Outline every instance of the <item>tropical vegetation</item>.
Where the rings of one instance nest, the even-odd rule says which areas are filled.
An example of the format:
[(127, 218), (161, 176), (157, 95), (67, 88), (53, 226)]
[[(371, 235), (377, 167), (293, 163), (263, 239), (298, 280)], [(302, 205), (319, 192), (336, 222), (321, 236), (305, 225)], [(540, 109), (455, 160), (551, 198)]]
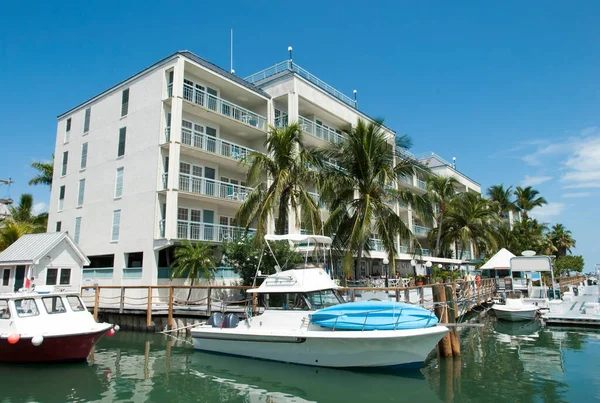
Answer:
[(52, 183), (53, 176), (54, 160), (54, 155), (53, 153), (50, 161), (38, 161), (32, 162), (30, 166), (38, 172), (28, 183), (30, 185), (46, 185), (51, 187)]
[[(186, 278), (191, 281), (190, 285), (194, 285), (195, 280), (204, 278), (210, 281), (214, 276), (216, 269), (214, 254), (214, 250), (210, 245), (200, 242), (193, 243), (187, 240), (183, 240), (181, 245), (176, 248), (174, 252), (174, 260), (171, 266), (171, 271), (170, 278)], [(189, 289), (187, 300), (189, 301), (192, 289)]]
[(13, 243), (20, 237), (25, 234), (40, 233), (45, 232), (47, 227), (48, 216), (47, 212), (36, 214), (34, 211), (34, 200), (32, 194), (22, 194), (16, 206), (10, 205), (8, 208), (10, 216), (0, 221), (0, 251), (4, 250)]

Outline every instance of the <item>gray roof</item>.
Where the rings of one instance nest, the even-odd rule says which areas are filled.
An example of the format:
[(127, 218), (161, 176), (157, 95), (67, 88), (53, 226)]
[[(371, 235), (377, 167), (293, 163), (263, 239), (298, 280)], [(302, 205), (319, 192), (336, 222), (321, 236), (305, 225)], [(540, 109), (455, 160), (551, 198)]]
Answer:
[(47, 254), (63, 240), (66, 239), (76, 253), (82, 260), (84, 265), (90, 263), (79, 247), (75, 245), (66, 232), (56, 232), (52, 233), (26, 234), (22, 236), (2, 252), (0, 254), (0, 264), (15, 263), (25, 263), (34, 264)]
[(187, 50), (181, 50), (183, 51), (178, 51), (166, 57), (146, 68), (98, 94), (76, 106), (57, 116), (60, 118), (77, 110), (88, 104), (93, 102), (107, 93), (111, 92), (133, 80), (141, 76), (147, 72), (179, 56), (183, 56), (204, 67), (264, 97), (271, 99), (270, 95), (260, 88), (242, 78), (235, 75), (206, 60)]

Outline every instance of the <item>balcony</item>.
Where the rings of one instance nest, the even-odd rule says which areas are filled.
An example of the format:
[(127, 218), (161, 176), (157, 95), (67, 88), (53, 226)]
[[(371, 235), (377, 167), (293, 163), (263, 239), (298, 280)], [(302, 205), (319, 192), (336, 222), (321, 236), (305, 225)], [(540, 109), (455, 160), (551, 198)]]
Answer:
[(299, 116), (299, 122), (302, 129), (305, 132), (321, 139), (327, 142), (331, 142), (337, 144), (339, 144), (344, 141), (344, 137), (333, 129), (321, 126), (310, 120), (302, 116)]
[(275, 128), (282, 128), (287, 126), (288, 124), (288, 119), (287, 115), (283, 115), (285, 116), (281, 116), (275, 119)]
[(371, 238), (369, 240), (369, 247), (371, 251), (382, 252), (386, 252), (385, 247), (384, 249), (383, 243), (381, 239)]
[(413, 228), (413, 233), (417, 236), (427, 236), (431, 229), (431, 228), (426, 227), (417, 225), (414, 225)]
[(159, 237), (161, 238), (165, 238), (166, 221), (165, 219), (161, 219), (159, 222)]
[(255, 150), (227, 141), (211, 136), (194, 133), (190, 130), (183, 127), (181, 137), (181, 143), (204, 151), (210, 153), (224, 157), (233, 159), (238, 161), (246, 157)]
[(210, 111), (264, 131), (267, 126), (267, 122), (266, 118), (240, 106), (194, 87), (184, 82), (183, 89), (183, 99), (200, 106)]
[(320, 200), (320, 196), (318, 193), (312, 192), (308, 192), (309, 195), (318, 206), (322, 209), (325, 207), (324, 203)]
[(425, 181), (418, 179), (416, 179), (416, 187), (417, 187), (423, 190), (427, 190), (427, 186)]
[(192, 193), (234, 201), (243, 202), (252, 190), (252, 188), (220, 181), (205, 178), (197, 177), (185, 174), (180, 174), (178, 187), (180, 191)]
[(168, 188), (168, 173), (166, 172), (162, 174), (162, 186), (163, 186), (162, 190), (167, 190)]
[[(246, 235), (245, 229), (240, 227), (207, 223), (193, 222), (178, 220), (177, 231), (177, 239), (183, 239), (214, 242), (233, 241), (231, 240), (240, 239)], [(248, 229), (248, 235), (252, 235), (257, 231), (254, 229)]]
[(353, 108), (357, 108), (357, 102), (348, 96), (347, 96), (331, 86), (290, 60), (286, 60), (245, 78), (245, 80), (254, 83), (266, 79), (266, 78), (285, 71), (292, 71), (330, 94)]

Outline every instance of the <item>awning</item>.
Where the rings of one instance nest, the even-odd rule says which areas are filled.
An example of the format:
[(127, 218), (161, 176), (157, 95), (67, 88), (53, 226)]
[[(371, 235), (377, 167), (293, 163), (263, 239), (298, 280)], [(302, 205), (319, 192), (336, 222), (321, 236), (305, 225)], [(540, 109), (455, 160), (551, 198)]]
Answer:
[(268, 234), (264, 236), (264, 240), (271, 241), (289, 241), (298, 243), (303, 242), (311, 242), (326, 244), (331, 244), (333, 240), (329, 237), (321, 235), (314, 235), (294, 234), (276, 235)]

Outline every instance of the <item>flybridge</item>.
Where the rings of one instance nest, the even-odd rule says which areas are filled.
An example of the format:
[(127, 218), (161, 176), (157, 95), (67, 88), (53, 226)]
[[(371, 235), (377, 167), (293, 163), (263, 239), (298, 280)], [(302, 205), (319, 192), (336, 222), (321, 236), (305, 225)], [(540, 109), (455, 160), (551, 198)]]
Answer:
[(249, 76), (244, 78), (248, 82), (255, 84), (279, 73), (286, 71), (291, 71), (296, 73), (340, 100), (354, 108), (357, 108), (357, 101), (346, 95), (320, 79), (290, 60), (286, 60)]

